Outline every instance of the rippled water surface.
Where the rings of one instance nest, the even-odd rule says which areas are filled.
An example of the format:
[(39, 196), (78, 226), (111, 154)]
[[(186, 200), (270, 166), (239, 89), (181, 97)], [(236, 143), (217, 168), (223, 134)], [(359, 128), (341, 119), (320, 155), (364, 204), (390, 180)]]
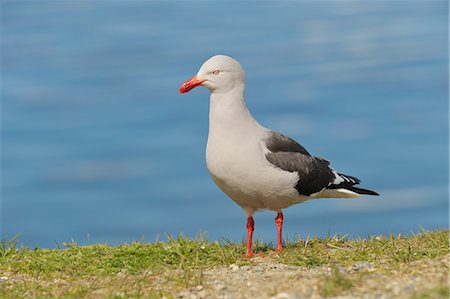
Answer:
[[(244, 235), (245, 216), (241, 209), (219, 191), (210, 178), (204, 160), (208, 121), (208, 90), (198, 88), (185, 95), (178, 94), (179, 85), (194, 74), (207, 57), (220, 53), (231, 55), (241, 62), (246, 71), (247, 82), (246, 97), (249, 108), (262, 125), (290, 135), (314, 154), (332, 160), (335, 169), (362, 178), (363, 185), (380, 193), (378, 198), (366, 197), (356, 200), (321, 199), (292, 207), (285, 211), (285, 231), (288, 236), (323, 236), (334, 232), (354, 237), (385, 233), (408, 233), (425, 229), (446, 228), (448, 224), (448, 7), (447, 1), (269, 2), (50, 1), (3, 1), (2, 10), (2, 236), (9, 238), (17, 234), (24, 245), (50, 247), (73, 239), (80, 243), (106, 242), (113, 244), (135, 240), (153, 241), (166, 233), (194, 235), (205, 230), (211, 240), (225, 238), (240, 242)], [(256, 214), (256, 237), (269, 241), (275, 240), (274, 212)]]

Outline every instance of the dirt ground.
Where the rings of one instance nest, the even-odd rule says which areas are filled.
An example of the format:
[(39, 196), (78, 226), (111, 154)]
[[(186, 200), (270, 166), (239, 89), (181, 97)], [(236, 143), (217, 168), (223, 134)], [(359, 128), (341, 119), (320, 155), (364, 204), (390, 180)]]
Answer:
[(274, 262), (269, 258), (255, 258), (256, 265), (240, 267), (234, 264), (227, 267), (220, 267), (209, 269), (203, 272), (203, 283), (195, 287), (180, 291), (175, 297), (192, 299), (199, 298), (227, 298), (231, 299), (246, 298), (274, 298), (278, 299), (303, 298), (448, 298), (448, 277), (450, 256), (446, 255), (435, 259), (426, 258), (418, 261), (400, 264), (394, 269), (382, 266), (376, 267), (372, 264), (367, 262), (358, 262), (347, 268), (333, 268), (329, 267), (305, 268), (285, 265)]

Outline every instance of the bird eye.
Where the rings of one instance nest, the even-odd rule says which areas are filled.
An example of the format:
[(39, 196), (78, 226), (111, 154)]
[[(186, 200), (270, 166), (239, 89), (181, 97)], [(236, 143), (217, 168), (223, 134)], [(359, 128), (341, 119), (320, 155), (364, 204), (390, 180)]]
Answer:
[(215, 70), (212, 72), (214, 75), (217, 75), (221, 72), (219, 70)]

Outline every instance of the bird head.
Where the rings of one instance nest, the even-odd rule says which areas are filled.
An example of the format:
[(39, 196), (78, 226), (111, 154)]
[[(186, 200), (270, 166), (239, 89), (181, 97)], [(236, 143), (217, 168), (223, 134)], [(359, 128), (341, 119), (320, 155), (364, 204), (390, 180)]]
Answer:
[(196, 75), (182, 84), (180, 88), (180, 93), (185, 93), (198, 86), (203, 86), (209, 89), (213, 93), (226, 93), (237, 86), (244, 86), (244, 71), (239, 63), (231, 57), (223, 55), (216, 55), (207, 60), (202, 66)]

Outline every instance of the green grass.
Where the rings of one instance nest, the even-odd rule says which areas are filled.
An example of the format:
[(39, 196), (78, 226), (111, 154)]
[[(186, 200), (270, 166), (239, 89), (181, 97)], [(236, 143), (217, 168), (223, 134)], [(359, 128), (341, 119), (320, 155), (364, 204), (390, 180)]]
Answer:
[(335, 236), (324, 239), (317, 238), (304, 240), (299, 240), (286, 246), (286, 253), (280, 257), (280, 261), (286, 264), (289, 264), (307, 267), (334, 264), (344, 266), (359, 261), (377, 262), (376, 263), (386, 262), (391, 264), (409, 262), (426, 257), (431, 258), (449, 253), (449, 231), (440, 231), (432, 232), (424, 231), (423, 233), (406, 237), (401, 235), (396, 236), (392, 235), (386, 237), (370, 236), (366, 239), (349, 240), (344, 237)]
[(429, 289), (412, 296), (410, 299), (425, 299), (444, 298), (449, 298), (450, 294), (449, 287), (442, 286), (431, 289)]
[(167, 269), (175, 269), (182, 270), (209, 266), (229, 264), (238, 260), (244, 249), (243, 245), (236, 245), (228, 242), (224, 244), (217, 242), (209, 243), (201, 237), (195, 240), (181, 236), (175, 239), (170, 237), (167, 242), (145, 243), (134, 242), (130, 244), (124, 244), (116, 247), (102, 244), (82, 246), (73, 243), (65, 244), (63, 249), (40, 249), (18, 248), (14, 244), (0, 246), (0, 269), (10, 272), (38, 276), (52, 275), (56, 273), (74, 276), (97, 275), (109, 275), (125, 271), (130, 274), (135, 274), (145, 270), (158, 272)]
[[(209, 242), (200, 236), (194, 240), (181, 236), (177, 238), (168, 238), (166, 242), (146, 243), (135, 242), (114, 247), (102, 244), (83, 246), (75, 244), (65, 244), (63, 249), (42, 249), (18, 248), (16, 240), (0, 242), (0, 277), (7, 277), (0, 281), (0, 298), (18, 298), (22, 297), (43, 298), (73, 298), (88, 297), (125, 298), (129, 297), (156, 298), (163, 296), (173, 297), (179, 289), (191, 287), (203, 283), (203, 271), (208, 268), (218, 266), (252, 264), (253, 260), (243, 259), (242, 254), (245, 250), (244, 244), (236, 244), (229, 242)], [(284, 252), (280, 254), (271, 254), (272, 250), (261, 242), (257, 243), (256, 250), (264, 252), (277, 262), (310, 268), (320, 266), (329, 266), (335, 269), (339, 266), (348, 266), (358, 261), (367, 261), (375, 264), (378, 269), (393, 269), (401, 264), (422, 259), (442, 256), (449, 253), (448, 231), (424, 232), (420, 234), (407, 237), (400, 236), (370, 237), (366, 239), (348, 240), (344, 237), (335, 236), (322, 239), (317, 238), (287, 242)], [(323, 281), (323, 296), (331, 295), (351, 289), (353, 283), (335, 271)], [(425, 293), (416, 298), (434, 298)]]

